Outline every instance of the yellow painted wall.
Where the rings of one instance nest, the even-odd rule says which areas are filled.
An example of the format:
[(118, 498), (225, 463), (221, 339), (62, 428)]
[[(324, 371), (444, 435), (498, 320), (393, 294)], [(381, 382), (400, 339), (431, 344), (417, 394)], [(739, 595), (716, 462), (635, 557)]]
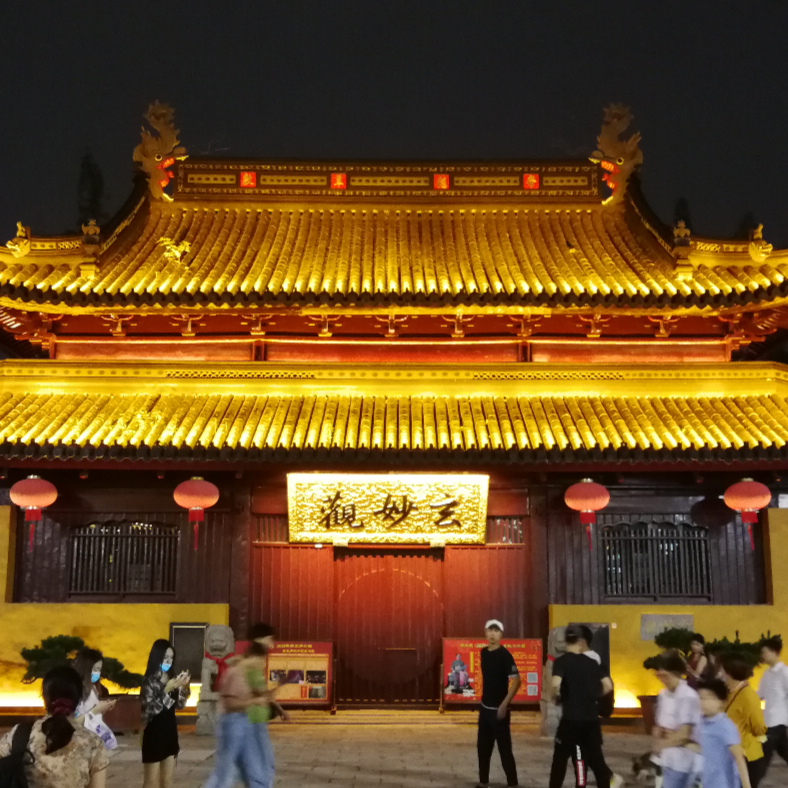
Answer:
[(229, 623), (229, 606), (225, 604), (90, 604), (68, 603), (63, 604), (3, 603), (0, 608), (0, 706), (40, 706), (40, 681), (33, 685), (22, 685), (21, 679), (25, 671), (25, 664), (20, 655), (20, 649), (37, 645), (43, 637), (62, 634), (81, 637), (88, 645), (122, 661), (128, 670), (144, 673), (150, 647), (156, 638), (169, 638), (169, 627), (172, 622), (203, 622), (225, 625)]
[(9, 602), (13, 599), (14, 561), (16, 546), (16, 529), (11, 527), (12, 523), (12, 506), (0, 506), (0, 603)]
[[(782, 557), (788, 556), (788, 510), (771, 509), (767, 513), (765, 529), (768, 604), (747, 606), (672, 605), (554, 605), (550, 607), (550, 627), (561, 626), (574, 622), (608, 623), (610, 627), (611, 672), (616, 688), (616, 706), (635, 706), (637, 695), (655, 694), (661, 686), (652, 672), (642, 669), (643, 660), (659, 652), (652, 640), (640, 641), (640, 617), (642, 613), (661, 614), (690, 614), (694, 616), (694, 628), (708, 639), (727, 637), (733, 640), (738, 629), (741, 640), (754, 641), (771, 629), (772, 634), (781, 634), (788, 641), (788, 572)], [(756, 682), (761, 672), (756, 671)]]

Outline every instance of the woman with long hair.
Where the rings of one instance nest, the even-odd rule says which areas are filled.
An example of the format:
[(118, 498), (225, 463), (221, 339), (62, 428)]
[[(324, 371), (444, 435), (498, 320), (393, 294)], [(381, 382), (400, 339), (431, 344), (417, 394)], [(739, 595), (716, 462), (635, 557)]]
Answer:
[(104, 713), (114, 708), (116, 701), (108, 699), (109, 693), (101, 684), (101, 672), (103, 668), (103, 656), (99, 650), (83, 647), (78, 653), (73, 662), (73, 667), (80, 676), (83, 684), (83, 691), (82, 698), (76, 709), (76, 721), (87, 729), (101, 738), (107, 750), (114, 750), (117, 746), (117, 741), (111, 730), (104, 724), (103, 717)]
[[(106, 773), (108, 758), (100, 737), (71, 722), (83, 694), (83, 681), (71, 666), (58, 666), (50, 670), (44, 677), (42, 691), (47, 717), (33, 723), (27, 746), (30, 757), (25, 766), (25, 772), (31, 788), (105, 788)], [(19, 725), (0, 741), (0, 758), (10, 755), (13, 741)]]
[(80, 703), (77, 708), (77, 718), (79, 719), (88, 712), (99, 717), (114, 707), (115, 701), (108, 699), (108, 693), (101, 683), (101, 675), (103, 667), (103, 656), (101, 652), (95, 649), (84, 647), (77, 653), (72, 665), (83, 681), (83, 693)]
[(143, 788), (170, 788), (179, 747), (175, 710), (184, 708), (190, 693), (189, 686), (190, 676), (187, 671), (171, 677), (175, 652), (168, 640), (158, 639), (152, 646), (141, 691), (142, 721), (145, 726), (142, 741), (142, 756), (144, 767), (144, 779)]
[(723, 655), (721, 660), (722, 670), (722, 677), (728, 689), (728, 697), (725, 708), (728, 717), (735, 723), (740, 735), (752, 788), (757, 788), (765, 774), (767, 763), (764, 757), (763, 743), (766, 739), (767, 730), (764, 720), (760, 699), (748, 681), (753, 675), (752, 667), (748, 663), (734, 655)]
[(705, 637), (699, 633), (693, 633), (691, 637), (691, 644), (690, 653), (686, 661), (687, 667), (687, 682), (690, 687), (697, 689), (699, 683), (705, 676), (709, 665), (709, 661), (705, 651)]

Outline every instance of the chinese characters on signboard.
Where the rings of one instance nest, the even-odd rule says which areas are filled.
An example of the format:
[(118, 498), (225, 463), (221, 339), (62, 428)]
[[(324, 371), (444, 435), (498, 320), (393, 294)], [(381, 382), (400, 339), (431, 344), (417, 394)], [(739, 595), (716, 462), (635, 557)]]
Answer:
[(485, 543), (488, 477), (479, 475), (445, 474), (303, 474), (288, 474), (289, 539), (293, 542), (422, 543), (462, 544)]
[[(482, 694), (481, 651), (488, 645), (486, 640), (472, 639), (447, 639), (443, 640), (443, 703), (479, 703)], [(514, 698), (514, 702), (537, 703), (541, 697), (542, 661), (542, 641), (538, 639), (510, 640), (505, 639), (501, 642), (511, 653), (517, 667), (521, 680), (521, 685)]]

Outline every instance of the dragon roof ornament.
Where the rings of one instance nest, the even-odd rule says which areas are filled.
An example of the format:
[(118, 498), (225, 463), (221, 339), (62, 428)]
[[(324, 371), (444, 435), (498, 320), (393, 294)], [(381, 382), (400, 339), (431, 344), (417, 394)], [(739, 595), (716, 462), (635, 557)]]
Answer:
[(605, 108), (603, 125), (597, 140), (597, 148), (590, 157), (591, 161), (600, 165), (604, 171), (603, 179), (612, 192), (604, 202), (605, 205), (616, 205), (623, 201), (630, 176), (634, 170), (643, 163), (643, 155), (639, 147), (641, 136), (638, 131), (625, 139), (621, 139), (621, 135), (631, 124), (633, 116), (627, 106), (615, 104)]
[(184, 160), (187, 156), (185, 148), (180, 146), (179, 131), (174, 126), (174, 109), (157, 101), (150, 105), (144, 117), (158, 135), (154, 135), (143, 126), (141, 133), (141, 141), (134, 151), (133, 157), (147, 177), (150, 191), (153, 198), (159, 200), (172, 201), (172, 198), (163, 190), (174, 176), (170, 169), (176, 160)]

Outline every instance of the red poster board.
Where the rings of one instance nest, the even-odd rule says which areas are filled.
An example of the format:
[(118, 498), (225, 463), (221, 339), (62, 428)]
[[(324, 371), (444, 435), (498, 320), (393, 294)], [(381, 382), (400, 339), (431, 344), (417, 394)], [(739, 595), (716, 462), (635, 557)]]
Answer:
[[(456, 638), (443, 638), (443, 672), (442, 681), (443, 703), (480, 703), (482, 688), (481, 661), (481, 650), (488, 645), (486, 639)], [(523, 683), (514, 698), (515, 703), (538, 703), (541, 696), (542, 662), (542, 639), (505, 639), (500, 642), (511, 652)]]
[[(269, 689), (276, 689), (276, 700), (284, 706), (291, 705), (330, 705), (332, 701), (332, 661), (333, 646), (332, 642), (278, 642), (267, 656), (267, 677)], [(243, 654), (248, 646), (247, 642), (238, 641), (236, 645), (236, 653)]]

